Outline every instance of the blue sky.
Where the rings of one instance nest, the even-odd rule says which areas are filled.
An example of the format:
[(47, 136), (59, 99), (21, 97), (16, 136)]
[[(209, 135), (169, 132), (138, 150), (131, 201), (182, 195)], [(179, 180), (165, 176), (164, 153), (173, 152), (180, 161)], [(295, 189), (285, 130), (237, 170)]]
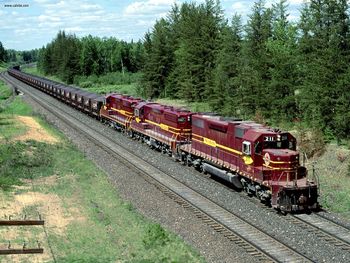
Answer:
[[(51, 41), (60, 29), (81, 36), (90, 34), (95, 36), (106, 37), (113, 36), (126, 41), (135, 40), (142, 38), (147, 30), (151, 29), (157, 19), (165, 16), (175, 2), (179, 4), (187, 0), (102, 0), (98, 1), (86, 0), (0, 0), (0, 40), (7, 49), (28, 50), (35, 48), (39, 48)], [(254, 2), (253, 0), (221, 0), (222, 7), (227, 18), (231, 18), (235, 12), (240, 13), (245, 20), (249, 13)], [(304, 0), (289, 0), (289, 6), (290, 20), (296, 20), (299, 15), (299, 10)], [(266, 0), (267, 6), (271, 6), (276, 0)], [(202, 3), (203, 0), (191, 1), (193, 2)]]

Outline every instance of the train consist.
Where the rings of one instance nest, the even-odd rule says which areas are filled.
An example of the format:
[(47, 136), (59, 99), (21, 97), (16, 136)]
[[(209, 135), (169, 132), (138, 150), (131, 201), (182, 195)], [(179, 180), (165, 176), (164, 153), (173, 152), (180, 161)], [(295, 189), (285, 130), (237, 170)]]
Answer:
[(10, 75), (106, 123), (134, 138), (148, 144), (151, 147), (169, 155), (185, 165), (192, 166), (201, 172), (208, 173), (229, 182), (237, 189), (243, 189), (250, 195), (255, 195), (263, 202), (283, 212), (289, 212), (313, 210), (318, 208), (318, 184), (315, 178), (310, 178), (305, 167), (301, 166), (299, 154), (296, 150), (296, 139), (290, 133), (270, 128), (254, 122), (220, 117), (212, 113), (194, 113), (187, 110), (145, 101), (141, 99), (115, 93), (103, 96), (88, 92), (75, 87), (67, 86), (51, 80), (24, 73), (14, 68), (7, 71)]

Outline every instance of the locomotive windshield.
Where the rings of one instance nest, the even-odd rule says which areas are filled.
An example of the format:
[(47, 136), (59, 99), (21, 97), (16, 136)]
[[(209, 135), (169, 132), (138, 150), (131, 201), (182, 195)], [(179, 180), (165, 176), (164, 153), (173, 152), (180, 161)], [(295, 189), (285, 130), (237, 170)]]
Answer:
[(178, 123), (182, 123), (186, 122), (186, 117), (179, 117), (178, 119)]
[(264, 139), (263, 145), (263, 149), (289, 149), (293, 150), (295, 147), (293, 142), (288, 140), (288, 136), (286, 135), (277, 135), (277, 137), (271, 136), (265, 136)]

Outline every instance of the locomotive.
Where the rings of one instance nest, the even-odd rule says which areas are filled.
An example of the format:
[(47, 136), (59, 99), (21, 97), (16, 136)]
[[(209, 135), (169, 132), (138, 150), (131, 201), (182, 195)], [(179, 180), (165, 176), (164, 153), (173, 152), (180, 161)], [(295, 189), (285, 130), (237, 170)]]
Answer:
[(319, 187), (317, 177), (309, 175), (307, 169), (301, 165), (300, 156), (296, 149), (296, 139), (292, 134), (265, 126), (254, 122), (231, 118), (225, 118), (213, 113), (196, 113), (183, 109), (147, 101), (142, 99), (115, 93), (104, 96), (99, 95), (30, 74), (21, 72), (18, 68), (12, 68), (7, 71), (12, 76), (94, 117), (118, 130), (124, 132), (129, 136), (148, 144), (151, 148), (159, 150), (185, 165), (192, 166), (198, 170), (220, 178), (232, 184), (234, 188), (245, 191), (250, 195), (256, 196), (263, 202), (284, 213), (319, 209), (318, 198)]

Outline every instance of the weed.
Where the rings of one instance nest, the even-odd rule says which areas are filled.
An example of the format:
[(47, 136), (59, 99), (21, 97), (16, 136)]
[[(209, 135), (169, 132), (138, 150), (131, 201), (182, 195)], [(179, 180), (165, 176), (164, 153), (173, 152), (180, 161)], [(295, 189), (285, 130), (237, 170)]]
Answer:
[(169, 236), (162, 227), (158, 224), (151, 224), (147, 229), (145, 234), (143, 238), (143, 242), (144, 246), (148, 249), (166, 245), (169, 240)]

